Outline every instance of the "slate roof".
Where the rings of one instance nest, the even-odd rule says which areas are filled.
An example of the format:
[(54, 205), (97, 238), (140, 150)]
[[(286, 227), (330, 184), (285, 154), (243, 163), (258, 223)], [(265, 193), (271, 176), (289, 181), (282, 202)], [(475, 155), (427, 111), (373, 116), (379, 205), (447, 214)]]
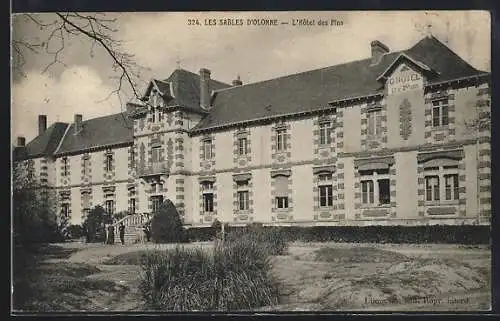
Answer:
[(371, 66), (371, 58), (346, 63), (329, 67), (304, 72), (218, 91), (215, 96), (210, 114), (203, 118), (193, 131), (207, 129), (251, 120), (326, 108), (330, 102), (355, 97), (371, 95), (383, 90), (384, 86), (377, 79), (402, 53), (438, 72), (438, 76), (432, 77), (431, 82), (435, 83), (485, 73), (472, 67), (441, 42), (434, 37), (426, 37), (407, 50), (402, 51), (390, 52), (384, 55), (379, 63)]
[(13, 153), (14, 151), (13, 160), (21, 160), (52, 155), (59, 143), (63, 137), (68, 124), (61, 122), (56, 122), (47, 128), (43, 134), (36, 137), (31, 141), (23, 147), (15, 147)]
[[(166, 79), (162, 82), (169, 82), (173, 84), (174, 99), (168, 103), (168, 106), (173, 106), (177, 105), (189, 108), (195, 111), (206, 112), (205, 110), (200, 107), (200, 77), (199, 75), (183, 69), (177, 69)], [(232, 86), (210, 78), (210, 90), (219, 90), (231, 87)]]
[(82, 129), (78, 134), (74, 135), (74, 124), (71, 124), (67, 133), (64, 137), (60, 147), (56, 152), (56, 154), (63, 154), (77, 152), (93, 148), (121, 144), (133, 143), (133, 125), (132, 121), (128, 119), (125, 113), (119, 113), (101, 117), (82, 121)]

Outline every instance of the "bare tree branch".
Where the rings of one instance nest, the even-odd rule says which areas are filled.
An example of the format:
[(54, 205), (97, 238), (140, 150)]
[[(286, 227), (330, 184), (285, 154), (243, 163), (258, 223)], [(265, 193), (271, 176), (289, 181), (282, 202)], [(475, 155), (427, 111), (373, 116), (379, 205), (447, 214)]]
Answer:
[(112, 70), (119, 75), (111, 78), (116, 80), (116, 86), (104, 100), (108, 99), (116, 93), (120, 102), (122, 101), (121, 95), (125, 85), (129, 86), (135, 98), (140, 100), (141, 96), (137, 88), (141, 67), (137, 65), (133, 55), (128, 53), (123, 49), (122, 44), (117, 38), (116, 18), (109, 18), (103, 13), (84, 14), (74, 12), (56, 13), (53, 21), (47, 22), (37, 15), (23, 14), (24, 23), (30, 23), (47, 33), (46, 41), (41, 41), (34, 39), (12, 39), (13, 68), (22, 75), (23, 66), (26, 62), (26, 54), (45, 54), (53, 58), (42, 71), (44, 73), (57, 64), (65, 65), (61, 58), (69, 38), (80, 38), (89, 41), (91, 45), (89, 54), (92, 58), (97, 47), (101, 49), (112, 59)]

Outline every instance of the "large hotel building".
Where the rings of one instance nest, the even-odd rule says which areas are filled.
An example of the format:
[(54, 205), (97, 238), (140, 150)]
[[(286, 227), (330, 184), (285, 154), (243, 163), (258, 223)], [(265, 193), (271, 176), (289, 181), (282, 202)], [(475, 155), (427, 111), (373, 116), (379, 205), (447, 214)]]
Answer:
[(14, 151), (15, 163), (55, 193), (59, 212), (69, 217), (72, 224), (80, 224), (91, 207), (100, 205), (110, 212), (129, 211), (127, 225), (135, 224), (134, 218), (155, 210), (163, 200), (170, 199), (176, 206), (186, 226), (210, 226), (215, 219), (234, 225), (244, 225), (254, 222), (272, 225), (364, 225), (491, 224), (490, 74), (474, 68), (433, 36), (428, 36), (404, 51), (392, 51), (380, 41), (372, 41), (370, 58), (243, 85), (239, 78), (229, 85), (213, 79), (208, 69), (201, 69), (197, 74), (178, 68), (167, 79), (152, 79), (145, 91), (141, 104), (128, 103), (126, 112), (92, 119), (76, 114), (73, 123), (56, 122), (47, 127), (47, 116), (39, 115), (39, 135), (28, 143), (21, 136)]

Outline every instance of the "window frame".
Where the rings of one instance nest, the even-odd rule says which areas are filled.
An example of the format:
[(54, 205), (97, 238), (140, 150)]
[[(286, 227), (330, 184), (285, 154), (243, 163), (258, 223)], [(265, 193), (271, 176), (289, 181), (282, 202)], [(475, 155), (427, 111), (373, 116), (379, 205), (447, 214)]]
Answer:
[[(438, 165), (440, 166), (428, 167), (424, 167), (424, 171), (423, 173), (425, 194), (424, 199), (425, 205), (441, 205), (458, 204), (460, 197), (460, 174), (458, 165)], [(429, 201), (429, 190), (428, 181), (433, 178), (437, 178), (438, 184), (433, 186), (432, 192), (432, 197)], [(438, 198), (436, 198), (436, 193), (439, 193)], [(451, 198), (447, 198), (449, 193)]]
[[(381, 168), (377, 169), (360, 172), (360, 186), (359, 190), (361, 195), (361, 208), (378, 207), (391, 207), (391, 187), (390, 181), (391, 177), (390, 170)], [(387, 185), (389, 189), (388, 194), (384, 194), (388, 197), (383, 198), (382, 202), (382, 196), (380, 182), (385, 180), (389, 181)]]
[(276, 196), (275, 199), (275, 208), (278, 210), (285, 210), (289, 209), (289, 197), (287, 196)]
[(332, 142), (332, 122), (330, 121), (323, 121), (319, 123), (319, 145), (323, 146), (326, 145), (330, 145)]
[(276, 148), (277, 152), (282, 152), (287, 150), (287, 130), (283, 128), (279, 128), (281, 129), (276, 129)]
[(63, 165), (63, 169), (62, 174), (61, 176), (65, 176), (63, 177), (69, 176), (69, 158), (67, 157), (63, 157), (61, 161), (62, 161)]
[[(211, 160), (213, 155), (212, 148), (212, 140), (210, 139), (207, 139), (203, 140), (203, 154), (202, 156), (203, 160)], [(208, 151), (207, 149), (208, 147)]]
[[(241, 156), (246, 156), (248, 153), (248, 141), (247, 137), (239, 137), (238, 140), (238, 155)], [(244, 144), (241, 143), (245, 142), (244, 143)]]
[(376, 109), (367, 111), (367, 136), (371, 138), (378, 138), (382, 136), (382, 111), (381, 107)]
[(158, 146), (152, 146), (151, 149), (151, 159), (154, 164), (160, 163), (161, 155), (161, 146), (157, 145)]
[(109, 153), (107, 153), (106, 156), (106, 163), (105, 170), (107, 173), (112, 172), (113, 158), (113, 154)]
[(151, 197), (152, 213), (154, 213), (160, 209), (161, 205), (162, 204), (164, 199), (163, 195), (153, 195)]
[(437, 127), (444, 127), (449, 125), (449, 98), (441, 98), (432, 100), (431, 105), (432, 127), (436, 128)]
[(249, 204), (249, 191), (247, 190), (238, 190), (237, 192), (238, 210), (241, 211), (247, 211), (250, 209)]
[(112, 199), (109, 199), (105, 200), (105, 210), (108, 215), (113, 215), (115, 211), (115, 201)]

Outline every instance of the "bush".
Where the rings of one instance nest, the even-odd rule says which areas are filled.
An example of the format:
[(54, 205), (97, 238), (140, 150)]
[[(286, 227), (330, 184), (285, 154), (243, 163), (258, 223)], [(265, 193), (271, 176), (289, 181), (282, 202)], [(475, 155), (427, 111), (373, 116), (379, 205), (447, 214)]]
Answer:
[(106, 212), (103, 207), (97, 206), (90, 211), (82, 225), (85, 232), (86, 240), (88, 243), (95, 242), (104, 242), (106, 233), (105, 232), (105, 224), (112, 223), (112, 219), (111, 215)]
[(255, 242), (261, 245), (266, 251), (268, 255), (282, 255), (286, 254), (288, 247), (288, 241), (283, 229), (274, 227), (270, 228), (265, 228), (255, 223), (243, 228), (230, 228), (227, 234), (227, 239), (231, 241), (239, 239), (246, 239), (250, 242)]
[(166, 200), (161, 205), (159, 209), (153, 216), (151, 223), (151, 236), (154, 243), (169, 243), (182, 242), (186, 241), (186, 238), (180, 216), (174, 204), (170, 200)]
[(83, 227), (80, 225), (70, 225), (66, 228), (66, 232), (67, 238), (72, 239), (78, 239), (86, 235)]
[(279, 294), (278, 282), (271, 273), (271, 267), (266, 249), (259, 243), (247, 238), (221, 242), (217, 241), (212, 251), (199, 248), (186, 249), (178, 246), (173, 250), (165, 252), (155, 252), (147, 257), (143, 265), (144, 273), (140, 283), (140, 290), (149, 308), (157, 310), (182, 311), (211, 310), (227, 311), (244, 310), (262, 306), (278, 304)]

